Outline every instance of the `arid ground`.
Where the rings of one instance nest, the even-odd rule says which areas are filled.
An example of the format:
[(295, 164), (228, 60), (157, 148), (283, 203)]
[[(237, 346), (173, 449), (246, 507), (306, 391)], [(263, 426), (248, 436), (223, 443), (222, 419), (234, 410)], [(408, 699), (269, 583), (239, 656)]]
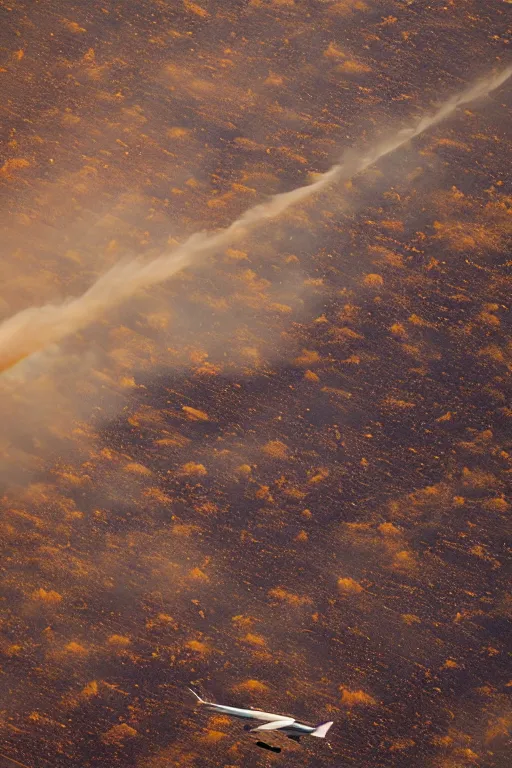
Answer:
[[(511, 371), (512, 79), (358, 175), (328, 188), (196, 264), (95, 314), (55, 343), (0, 361), (0, 767), (38, 768), (505, 768), (510, 765), (512, 726), (510, 499), (512, 463)], [(197, 232), (225, 228), (251, 206), (316, 179), (345, 153), (365, 153), (483, 77), (510, 67), (511, 0), (196, 0), (14, 0), (0, 2), (1, 149), (0, 170), (0, 322), (31, 308), (58, 305), (84, 293), (108, 269), (133, 259), (148, 263)], [(283, 742), (281, 755), (259, 750), (240, 724), (196, 711), (183, 689), (190, 684), (218, 702), (259, 707), (315, 722), (335, 720), (327, 741)]]

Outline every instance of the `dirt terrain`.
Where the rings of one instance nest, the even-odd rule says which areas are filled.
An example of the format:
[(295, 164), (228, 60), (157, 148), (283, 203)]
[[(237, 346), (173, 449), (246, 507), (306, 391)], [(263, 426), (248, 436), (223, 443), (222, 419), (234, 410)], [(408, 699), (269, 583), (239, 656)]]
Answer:
[[(510, 67), (510, 1), (239, 0), (19, 1), (0, 3), (1, 146), (0, 171), (0, 324), (31, 308), (36, 321), (11, 354), (0, 362), (0, 768), (264, 768), (507, 768), (512, 744), (511, 596), (511, 266), (512, 78), (356, 176), (331, 186), (169, 278), (83, 317), (78, 330), (48, 344), (35, 344), (41, 308), (80, 296), (116, 264), (149, 263), (198, 232), (219, 230), (268, 197), (313, 182), (337, 161), (367, 153), (481, 78)], [(222, 703), (288, 713), (308, 722), (335, 721), (327, 742), (307, 738), (299, 745), (275, 735), (282, 754), (262, 751), (238, 723), (196, 711), (183, 690), (190, 684)]]

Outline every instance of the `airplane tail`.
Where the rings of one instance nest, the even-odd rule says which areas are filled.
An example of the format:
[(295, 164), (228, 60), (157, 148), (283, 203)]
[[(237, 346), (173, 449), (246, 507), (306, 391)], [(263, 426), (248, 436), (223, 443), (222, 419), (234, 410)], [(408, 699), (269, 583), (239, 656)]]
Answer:
[(325, 738), (327, 733), (333, 724), (333, 721), (329, 721), (321, 724), (315, 728), (316, 729), (309, 734), (319, 738)]
[(196, 704), (203, 704), (207, 703), (191, 688), (187, 686), (187, 690), (194, 696)]

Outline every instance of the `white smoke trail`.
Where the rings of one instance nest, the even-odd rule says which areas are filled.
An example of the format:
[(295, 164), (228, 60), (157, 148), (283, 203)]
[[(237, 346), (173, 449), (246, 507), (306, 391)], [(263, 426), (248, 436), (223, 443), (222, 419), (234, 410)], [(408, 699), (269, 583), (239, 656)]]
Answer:
[(175, 250), (146, 263), (139, 260), (119, 264), (97, 280), (83, 295), (60, 304), (25, 309), (0, 325), (0, 371), (8, 369), (23, 358), (54, 343), (94, 322), (109, 308), (123, 302), (138, 291), (168, 279), (189, 265), (197, 263), (201, 257), (225, 248), (257, 226), (280, 215), (287, 209), (309, 198), (334, 182), (354, 177), (411, 140), (452, 115), (458, 107), (488, 94), (503, 84), (512, 74), (512, 66), (501, 72), (477, 83), (462, 93), (446, 101), (433, 115), (424, 117), (413, 127), (399, 131), (394, 137), (380, 144), (370, 153), (363, 155), (354, 155), (333, 167), (313, 183), (272, 197), (269, 201), (252, 207), (227, 228), (214, 234), (202, 233), (194, 234)]

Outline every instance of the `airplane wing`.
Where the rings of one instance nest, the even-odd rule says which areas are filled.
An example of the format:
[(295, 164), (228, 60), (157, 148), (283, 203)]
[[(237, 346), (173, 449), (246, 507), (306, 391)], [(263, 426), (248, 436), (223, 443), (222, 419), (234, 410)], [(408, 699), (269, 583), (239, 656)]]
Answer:
[(289, 726), (295, 722), (295, 718), (282, 718), (281, 720), (273, 721), (264, 724), (255, 728), (251, 729), (252, 732), (257, 731), (265, 731), (278, 730), (285, 727)]

